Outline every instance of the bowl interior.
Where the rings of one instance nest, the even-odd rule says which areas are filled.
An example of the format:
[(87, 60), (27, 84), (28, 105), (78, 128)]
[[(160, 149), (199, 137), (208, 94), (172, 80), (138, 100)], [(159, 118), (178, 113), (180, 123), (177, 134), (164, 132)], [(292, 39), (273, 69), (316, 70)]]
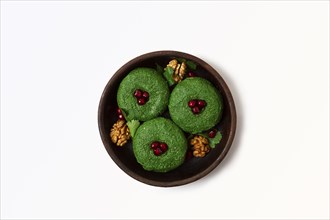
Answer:
[[(146, 54), (138, 57), (127, 63), (116, 72), (110, 80), (105, 88), (100, 101), (98, 119), (100, 134), (106, 150), (117, 165), (130, 176), (140, 181), (151, 185), (160, 186), (171, 186), (182, 185), (196, 180), (204, 176), (214, 169), (222, 160), (225, 156), (229, 149), (234, 137), (236, 126), (236, 113), (233, 99), (228, 87), (220, 75), (210, 66), (202, 60), (194, 56), (184, 53), (173, 51), (159, 51)], [(133, 153), (131, 139), (124, 147), (119, 147), (112, 143), (110, 137), (110, 130), (112, 126), (117, 120), (117, 116), (116, 112), (117, 106), (116, 96), (118, 87), (123, 78), (133, 69), (139, 67), (145, 67), (156, 68), (156, 63), (164, 67), (173, 58), (182, 58), (193, 61), (197, 64), (197, 70), (194, 71), (197, 75), (210, 81), (219, 91), (223, 98), (224, 104), (224, 109), (222, 118), (216, 127), (221, 133), (223, 137), (220, 143), (203, 158), (194, 158), (188, 159), (179, 167), (172, 171), (165, 173), (150, 172), (143, 169), (141, 165), (137, 162)]]

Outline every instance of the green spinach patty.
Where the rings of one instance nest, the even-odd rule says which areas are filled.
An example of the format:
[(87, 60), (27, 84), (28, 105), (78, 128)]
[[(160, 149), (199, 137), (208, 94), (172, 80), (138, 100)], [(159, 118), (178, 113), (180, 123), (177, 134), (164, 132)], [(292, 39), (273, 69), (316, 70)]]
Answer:
[[(156, 117), (163, 113), (166, 109), (168, 104), (169, 94), (169, 89), (167, 83), (164, 78), (153, 69), (149, 68), (136, 68), (129, 73), (122, 81), (119, 86), (117, 94), (117, 102), (119, 107), (122, 111), (127, 121), (133, 120), (146, 121)], [(142, 91), (148, 92), (148, 98), (143, 100), (145, 103), (139, 105), (138, 99), (133, 95), (137, 90)]]
[[(137, 130), (135, 135), (133, 139), (133, 150), (136, 158), (138, 162), (142, 165), (145, 170), (159, 172), (166, 172), (174, 169), (181, 165), (184, 161), (187, 148), (187, 142), (186, 138), (184, 134), (178, 126), (174, 124), (171, 120), (159, 117), (143, 123)], [(151, 146), (155, 141), (165, 143), (168, 147), (167, 151), (159, 156), (155, 155)]]
[[(223, 108), (223, 104), (222, 99), (216, 88), (208, 81), (202, 78), (198, 77), (190, 77), (192, 78), (187, 78), (178, 84), (173, 90), (170, 97), (169, 106), (169, 110), (171, 118), (180, 128), (189, 133), (195, 134), (209, 129), (216, 125), (220, 121), (222, 114)], [(205, 102), (205, 106), (198, 114), (194, 114), (189, 104), (193, 100), (202, 100)]]

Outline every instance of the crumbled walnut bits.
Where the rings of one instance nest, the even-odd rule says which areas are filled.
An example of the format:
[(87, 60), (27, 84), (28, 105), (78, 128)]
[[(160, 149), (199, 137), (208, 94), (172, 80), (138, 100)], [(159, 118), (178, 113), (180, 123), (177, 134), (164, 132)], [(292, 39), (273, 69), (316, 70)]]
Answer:
[(200, 135), (195, 135), (190, 141), (190, 143), (192, 146), (193, 155), (196, 157), (204, 157), (210, 150), (209, 142), (208, 139)]
[(173, 74), (173, 78), (176, 83), (178, 83), (183, 79), (186, 72), (187, 67), (185, 62), (182, 62), (180, 65), (176, 59), (172, 59), (174, 60), (171, 60), (167, 66), (173, 68), (174, 72)]
[(127, 143), (127, 142), (130, 138), (130, 134), (129, 129), (125, 122), (125, 120), (118, 120), (113, 126), (111, 129), (110, 136), (113, 143), (114, 143), (118, 146), (122, 146)]

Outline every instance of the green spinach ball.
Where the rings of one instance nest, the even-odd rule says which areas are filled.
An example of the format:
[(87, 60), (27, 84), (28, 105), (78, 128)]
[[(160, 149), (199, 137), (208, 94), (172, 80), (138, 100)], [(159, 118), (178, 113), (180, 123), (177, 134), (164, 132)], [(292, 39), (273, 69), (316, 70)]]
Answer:
[(169, 94), (169, 89), (167, 83), (163, 77), (155, 70), (151, 68), (136, 68), (129, 73), (122, 81), (119, 86), (117, 93), (117, 102), (119, 107), (122, 111), (124, 115), (126, 120), (129, 121), (133, 119), (141, 121), (146, 121), (156, 117), (163, 113), (166, 109), (168, 104)]
[(207, 130), (211, 128), (217, 124), (220, 120), (222, 115), (223, 109), (223, 102), (221, 97), (218, 91), (210, 82), (205, 79), (198, 77), (190, 77), (180, 82), (173, 90), (170, 96), (169, 105), (169, 111), (171, 118), (180, 128), (186, 132), (194, 134)]
[[(171, 120), (160, 117), (144, 122), (137, 130), (134, 136), (133, 141), (133, 151), (138, 163), (142, 165), (145, 170), (159, 172), (167, 172), (176, 168), (184, 162), (187, 149), (187, 140), (184, 134), (180, 128), (174, 123)], [(163, 150), (158, 154), (156, 152), (158, 148), (153, 148), (154, 143), (162, 144), (166, 144), (167, 148)]]

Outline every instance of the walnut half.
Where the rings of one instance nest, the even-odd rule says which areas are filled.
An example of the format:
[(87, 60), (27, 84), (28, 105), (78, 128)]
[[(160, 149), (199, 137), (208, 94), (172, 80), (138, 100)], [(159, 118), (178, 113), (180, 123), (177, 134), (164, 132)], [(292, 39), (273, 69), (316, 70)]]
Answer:
[(114, 143), (118, 146), (122, 146), (127, 143), (127, 142), (130, 138), (130, 134), (129, 129), (126, 123), (125, 124), (125, 120), (118, 120), (113, 126), (111, 129), (110, 134), (111, 139), (113, 143)]
[(200, 135), (197, 135), (190, 140), (190, 144), (192, 145), (193, 155), (196, 157), (204, 157), (210, 150), (209, 142), (208, 139)]
[(174, 60), (171, 60), (167, 66), (171, 67), (171, 69), (172, 67), (174, 71), (173, 76), (173, 78), (176, 83), (178, 83), (183, 79), (186, 72), (187, 67), (185, 63), (186, 62), (182, 62), (180, 65), (176, 59), (172, 59)]

